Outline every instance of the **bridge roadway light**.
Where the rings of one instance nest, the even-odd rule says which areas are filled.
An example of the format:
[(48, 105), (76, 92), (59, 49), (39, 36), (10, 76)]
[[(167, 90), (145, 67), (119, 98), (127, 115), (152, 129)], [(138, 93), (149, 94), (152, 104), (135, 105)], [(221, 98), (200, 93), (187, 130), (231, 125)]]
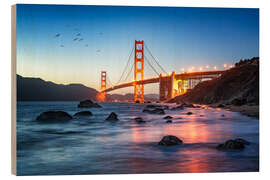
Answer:
[(227, 64), (225, 64), (223, 65), (225, 69), (227, 68)]
[(214, 66), (214, 70), (217, 70), (217, 66)]
[(201, 67), (200, 66), (199, 71), (202, 71), (204, 69)]

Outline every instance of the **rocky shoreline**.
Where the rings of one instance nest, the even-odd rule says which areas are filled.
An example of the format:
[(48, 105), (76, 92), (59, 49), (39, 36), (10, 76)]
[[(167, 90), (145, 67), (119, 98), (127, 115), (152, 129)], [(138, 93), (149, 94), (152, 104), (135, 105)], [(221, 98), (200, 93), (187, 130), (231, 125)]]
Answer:
[[(247, 105), (239, 106), (229, 105), (225, 105), (224, 108), (225, 109), (229, 110), (233, 112), (238, 112), (244, 115), (251, 117), (256, 117), (254, 118), (259, 119), (259, 105), (252, 105), (254, 106)], [(216, 107), (218, 106), (213, 106), (212, 104), (212, 107)]]

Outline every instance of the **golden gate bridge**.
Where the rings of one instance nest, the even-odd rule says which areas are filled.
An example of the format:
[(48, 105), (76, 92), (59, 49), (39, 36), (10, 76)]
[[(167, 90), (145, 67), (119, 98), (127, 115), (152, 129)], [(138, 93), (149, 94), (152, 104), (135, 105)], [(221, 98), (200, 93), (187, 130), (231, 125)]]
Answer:
[[(141, 103), (145, 102), (144, 95), (144, 84), (159, 83), (159, 101), (166, 101), (177, 96), (185, 93), (196, 86), (199, 83), (204, 80), (210, 80), (218, 77), (227, 70), (217, 70), (217, 66), (214, 66), (214, 70), (208, 70), (208, 65), (205, 72), (201, 66), (198, 72), (193, 72), (194, 67), (189, 69), (189, 72), (184, 72), (183, 69), (181, 73), (177, 74), (173, 72), (169, 74), (160, 64), (154, 56), (146, 45), (144, 41), (139, 41), (135, 40), (135, 43), (129, 55), (127, 63), (116, 85), (112, 84), (107, 74), (107, 71), (101, 71), (101, 88), (97, 96), (97, 101), (106, 101), (106, 93), (119, 89), (129, 87), (134, 87), (134, 102)], [(145, 61), (157, 76), (144, 79), (145, 66)], [(153, 66), (149, 58), (145, 54), (145, 49), (150, 56), (152, 60), (159, 69), (159, 71)], [(134, 75), (132, 81), (123, 83), (122, 80), (126, 81), (130, 75), (133, 70)], [(131, 67), (129, 71), (127, 70), (131, 62), (132, 53), (134, 52), (134, 62)], [(128, 72), (124, 79), (123, 79), (125, 72)], [(224, 69), (228, 65), (224, 64)], [(230, 68), (233, 66), (229, 66)]]

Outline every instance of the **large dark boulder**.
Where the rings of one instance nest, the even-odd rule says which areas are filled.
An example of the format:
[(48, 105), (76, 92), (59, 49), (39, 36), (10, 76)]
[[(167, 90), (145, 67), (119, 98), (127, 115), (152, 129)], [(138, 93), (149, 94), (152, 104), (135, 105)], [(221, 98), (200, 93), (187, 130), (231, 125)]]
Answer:
[(75, 117), (83, 117), (81, 116), (85, 117), (92, 116), (92, 113), (89, 111), (81, 111), (74, 114)]
[(183, 141), (178, 138), (178, 137), (170, 135), (166, 135), (168, 136), (164, 136), (158, 144), (164, 146), (169, 146), (178, 145), (183, 143)]
[(85, 101), (80, 101), (79, 105), (78, 103), (78, 108), (101, 108), (101, 106), (99, 104), (95, 103), (90, 100), (83, 100)]
[(219, 144), (216, 148), (219, 150), (241, 150), (245, 148), (245, 145), (249, 145), (250, 143), (247, 141), (243, 139), (237, 138), (239, 139), (232, 140), (228, 140), (224, 143), (223, 144)]
[(115, 121), (119, 120), (116, 113), (112, 112), (106, 119), (106, 120), (111, 121)]
[(63, 111), (46, 111), (48, 112), (44, 112), (39, 115), (36, 119), (37, 121), (49, 123), (58, 122), (66, 122), (72, 119), (72, 116), (67, 113)]
[(192, 112), (188, 112), (185, 114), (189, 115), (194, 114)]

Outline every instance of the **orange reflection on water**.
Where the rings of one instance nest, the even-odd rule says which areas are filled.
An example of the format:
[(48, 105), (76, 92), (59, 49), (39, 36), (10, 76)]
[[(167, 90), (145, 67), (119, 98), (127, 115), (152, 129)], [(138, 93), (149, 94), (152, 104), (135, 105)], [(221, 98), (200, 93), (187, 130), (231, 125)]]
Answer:
[[(178, 120), (176, 116), (174, 119), (172, 124), (162, 123), (156, 124), (152, 123), (133, 126), (131, 132), (132, 140), (135, 144), (146, 143), (158, 143), (163, 136), (168, 135), (174, 135), (184, 141), (184, 145), (168, 151), (164, 148), (160, 149), (157, 145), (156, 149), (151, 149), (153, 154), (163, 157), (165, 153), (168, 157), (173, 156), (174, 157), (173, 161), (170, 159), (157, 160), (160, 162), (150, 162), (154, 160), (146, 157), (140, 159), (134, 158), (131, 166), (139, 172), (148, 172), (144, 164), (149, 164), (149, 166), (155, 166), (151, 170), (152, 173), (154, 168), (158, 172), (214, 172), (218, 169), (224, 166), (223, 161), (225, 157), (221, 153), (218, 158), (218, 159), (211, 154), (216, 154), (215, 143), (219, 142), (223, 137), (230, 138), (232, 132), (230, 124), (223, 123), (219, 123), (222, 113), (220, 109), (212, 111), (218, 112), (217, 114), (211, 113), (211, 109), (205, 109), (201, 108), (200, 110), (190, 108), (188, 111), (192, 112), (192, 115), (187, 115), (184, 113), (177, 115), (183, 118)], [(139, 145), (134, 148), (134, 153), (141, 153), (145, 150)], [(225, 117), (230, 116), (229, 112)], [(160, 119), (156, 121), (162, 120)]]

